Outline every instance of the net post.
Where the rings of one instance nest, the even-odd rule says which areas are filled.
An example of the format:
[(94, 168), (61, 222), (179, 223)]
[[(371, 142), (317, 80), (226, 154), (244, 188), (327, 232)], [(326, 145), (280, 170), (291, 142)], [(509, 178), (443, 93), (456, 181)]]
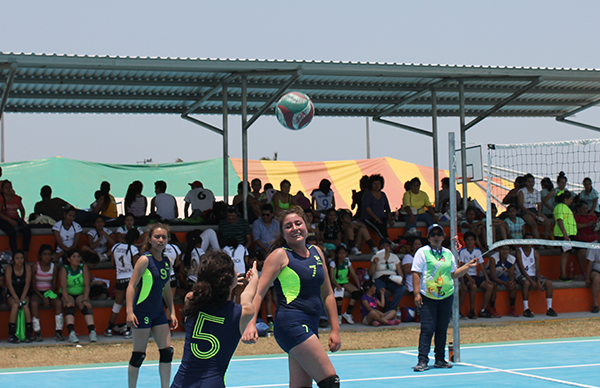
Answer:
[[(456, 173), (455, 132), (448, 132), (449, 162), (449, 181), (450, 228), (450, 247), (452, 251), (453, 258), (458, 268), (458, 254), (454, 238), (457, 234), (457, 217), (456, 194)], [(460, 311), (458, 292), (458, 279), (454, 279), (454, 288), (453, 311), (452, 317), (453, 335), (454, 357), (454, 362), (460, 362)]]
[(491, 152), (489, 144), (488, 149), (487, 174), (486, 205), (486, 233), (487, 245), (489, 246), (494, 243), (493, 238), (492, 221), (491, 198)]

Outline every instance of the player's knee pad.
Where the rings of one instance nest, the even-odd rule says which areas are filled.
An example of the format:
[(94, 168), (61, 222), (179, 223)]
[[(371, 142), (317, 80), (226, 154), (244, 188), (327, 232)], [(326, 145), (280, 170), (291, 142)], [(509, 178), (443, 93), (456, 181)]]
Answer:
[(337, 302), (342, 302), (343, 300), (343, 298), (342, 297), (338, 297), (336, 298), (335, 298)]
[(145, 358), (146, 354), (145, 352), (137, 352), (133, 351), (130, 359), (129, 364), (134, 367), (139, 368), (142, 364)]
[(317, 383), (318, 388), (339, 388), (340, 386), (340, 380), (338, 375), (333, 375)]
[(172, 361), (173, 357), (174, 351), (173, 347), (167, 347), (169, 348), (159, 349), (159, 362), (164, 363), (169, 363)]
[(75, 313), (75, 307), (71, 306), (72, 307), (65, 307), (65, 314), (66, 316), (70, 315), (74, 315)]
[(113, 313), (118, 314), (121, 310), (123, 306), (124, 305), (118, 304), (116, 302), (113, 304), (112, 311)]
[(356, 290), (351, 293), (351, 299), (355, 300), (359, 300), (362, 296), (362, 292), (360, 290)]
[(81, 309), (82, 315), (86, 316), (87, 315), (93, 315), (93, 310), (92, 308), (88, 308), (85, 306)]

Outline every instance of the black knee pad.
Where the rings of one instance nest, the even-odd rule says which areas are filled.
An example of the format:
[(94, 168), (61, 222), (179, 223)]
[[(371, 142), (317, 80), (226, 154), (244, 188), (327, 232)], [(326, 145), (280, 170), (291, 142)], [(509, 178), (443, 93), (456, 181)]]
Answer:
[(159, 355), (160, 353), (159, 362), (164, 363), (169, 363), (172, 361), (173, 357), (174, 351), (173, 347), (168, 347), (170, 348), (159, 349)]
[(93, 310), (94, 309), (90, 308), (89, 309), (85, 306), (81, 309), (82, 315), (86, 316), (87, 315), (93, 315)]
[(351, 292), (351, 299), (355, 300), (359, 300), (362, 296), (362, 291), (358, 290)]
[(134, 367), (139, 368), (142, 364), (145, 358), (146, 354), (145, 352), (137, 352), (133, 351), (130, 359), (129, 364)]
[(65, 307), (65, 315), (75, 315), (75, 307), (71, 306), (73, 307)]
[(340, 380), (338, 375), (333, 375), (317, 383), (318, 388), (339, 388), (340, 386)]

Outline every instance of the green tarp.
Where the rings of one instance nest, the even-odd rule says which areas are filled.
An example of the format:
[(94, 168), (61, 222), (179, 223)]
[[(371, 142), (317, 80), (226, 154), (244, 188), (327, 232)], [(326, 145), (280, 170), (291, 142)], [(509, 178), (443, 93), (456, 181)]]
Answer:
[[(202, 161), (165, 164), (126, 165), (97, 163), (56, 157), (44, 159), (2, 164), (3, 174), (1, 179), (10, 179), (17, 194), (22, 197), (27, 214), (32, 213), (35, 203), (41, 200), (40, 190), (43, 185), (51, 185), (54, 197), (60, 197), (78, 208), (87, 208), (94, 200), (94, 192), (99, 189), (101, 181), (111, 182), (111, 194), (117, 198), (123, 198), (130, 183), (136, 180), (142, 181), (144, 187), (143, 194), (150, 199), (154, 196), (154, 181), (163, 180), (167, 183), (167, 192), (177, 197), (184, 197), (191, 187), (187, 184), (199, 180), (218, 197), (223, 195), (223, 166), (221, 158)], [(233, 196), (237, 191), (238, 175), (229, 160), (229, 193)]]

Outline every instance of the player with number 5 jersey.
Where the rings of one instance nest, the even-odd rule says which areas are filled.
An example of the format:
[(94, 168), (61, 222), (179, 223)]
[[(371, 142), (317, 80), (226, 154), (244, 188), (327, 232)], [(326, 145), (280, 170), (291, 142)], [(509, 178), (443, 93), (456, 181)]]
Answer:
[(127, 323), (129, 327), (133, 327), (133, 350), (129, 365), (129, 388), (136, 387), (140, 368), (145, 358), (148, 340), (151, 332), (159, 350), (159, 371), (162, 388), (169, 388), (171, 365), (173, 354), (169, 324), (162, 302), (164, 297), (170, 318), (171, 327), (174, 329), (179, 325), (173, 307), (173, 297), (169, 283), (171, 264), (170, 260), (163, 252), (168, 242), (169, 228), (161, 223), (155, 223), (148, 232), (148, 241), (144, 246), (142, 251), (146, 251), (136, 262), (126, 293), (127, 309)]

